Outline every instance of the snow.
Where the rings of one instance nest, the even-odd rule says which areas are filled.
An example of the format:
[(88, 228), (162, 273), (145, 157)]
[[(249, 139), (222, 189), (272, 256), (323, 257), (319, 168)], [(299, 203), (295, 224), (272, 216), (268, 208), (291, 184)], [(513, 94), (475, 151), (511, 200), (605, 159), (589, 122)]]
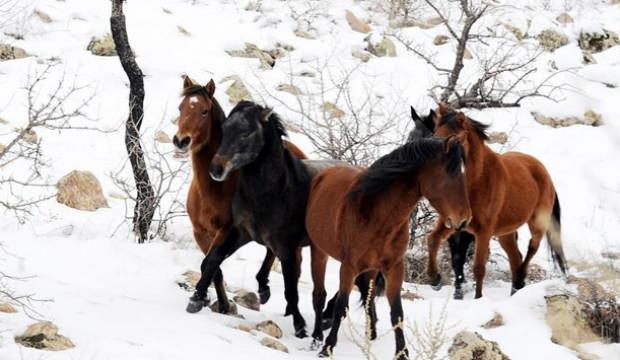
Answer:
[[(245, 320), (204, 311), (190, 315), (184, 309), (189, 295), (174, 282), (185, 270), (198, 268), (202, 257), (194, 243), (188, 219), (178, 217), (169, 229), (169, 238), (138, 245), (126, 225), (118, 227), (125, 214), (125, 201), (108, 197), (110, 207), (90, 213), (70, 209), (51, 200), (41, 204), (30, 221), (18, 225), (9, 212), (0, 217), (0, 271), (28, 279), (9, 283), (18, 294), (32, 294), (45, 301), (33, 303), (34, 317), (53, 321), (77, 346), (73, 349), (56, 353), (20, 347), (12, 340), (35, 320), (24, 313), (0, 314), (0, 359), (182, 359), (213, 355), (236, 359), (252, 357), (283, 358), (316, 358), (316, 352), (307, 350), (311, 340), (294, 338), (292, 319), (283, 317), (285, 305), (281, 275), (271, 272), (272, 299), (257, 312), (240, 308)], [(231, 84), (220, 79), (236, 73), (243, 79), (257, 101), (266, 102), (285, 118), (295, 122), (299, 116), (283, 106), (295, 98), (280, 92), (281, 105), (265, 93), (290, 80), (290, 74), (327, 68), (333, 76), (359, 65), (351, 86), (358, 102), (368, 90), (384, 99), (378, 110), (385, 114), (395, 113), (399, 124), (390, 134), (395, 143), (403, 140), (411, 126), (409, 104), (422, 114), (435, 105), (427, 92), (440, 78), (434, 69), (397, 43), (397, 58), (374, 58), (362, 65), (350, 53), (365, 48), (364, 36), (351, 30), (344, 17), (347, 8), (360, 18), (372, 20), (374, 42), (387, 27), (387, 16), (373, 9), (371, 1), (261, 1), (261, 10), (244, 11), (249, 1), (129, 0), (125, 5), (129, 37), (145, 76), (146, 95), (144, 131), (145, 146), (151, 150), (153, 134), (160, 129), (172, 135), (184, 73), (203, 84), (214, 78), (217, 96), (227, 113), (232, 107), (224, 90)], [(544, 99), (528, 99), (522, 108), (469, 111), (470, 116), (491, 125), (491, 130), (509, 132), (509, 144), (494, 147), (497, 151), (519, 150), (536, 156), (548, 167), (562, 203), (564, 248), (570, 261), (600, 262), (602, 250), (620, 249), (617, 235), (620, 231), (620, 123), (617, 103), (620, 98), (620, 46), (594, 55), (597, 64), (583, 66), (576, 40), (580, 31), (604, 29), (620, 32), (620, 6), (608, 6), (606, 1), (526, 1), (521, 1), (523, 9), (498, 14), (487, 25), (496, 26), (495, 20), (508, 22), (534, 36), (550, 26), (569, 35), (570, 43), (552, 54), (543, 54), (537, 63), (537, 77), (547, 77), (552, 64), (566, 71), (554, 80), (569, 86), (557, 104)], [(26, 118), (26, 86), (29, 75), (42, 71), (48, 58), (58, 58), (61, 64), (53, 68), (42, 92), (49, 91), (63, 75), (86, 88), (83, 96), (94, 94), (84, 125), (108, 131), (38, 131), (48, 164), (42, 176), (55, 181), (73, 169), (91, 170), (101, 182), (106, 196), (118, 191), (109, 176), (126, 162), (123, 125), (127, 114), (128, 81), (116, 57), (95, 57), (85, 50), (91, 38), (109, 33), (109, 0), (35, 0), (27, 7), (44, 11), (55, 21), (47, 25), (34, 17), (23, 17), (8, 25), (5, 32), (24, 32), (23, 41), (0, 33), (0, 40), (26, 49), (34, 57), (0, 63), (0, 116), (10, 122), (0, 126), (0, 143), (4, 143)], [(544, 322), (546, 290), (563, 284), (560, 279), (529, 285), (511, 298), (509, 282), (486, 281), (484, 298), (475, 300), (469, 291), (464, 301), (451, 301), (451, 286), (434, 293), (427, 285), (407, 284), (425, 300), (403, 301), (407, 325), (436, 323), (445, 305), (448, 340), (461, 329), (473, 330), (496, 342), (511, 359), (577, 359), (576, 352), (550, 342), (550, 330)], [(265, 253), (262, 247), (250, 243), (222, 265), (226, 282), (232, 288), (256, 289), (255, 274)], [(295, 50), (278, 60), (274, 70), (260, 70), (258, 60), (230, 57), (224, 51), (242, 49), (248, 41), (263, 49), (273, 49), (278, 42), (294, 46)], [(233, 329), (240, 323), (254, 324), (269, 318), (282, 326), (289, 355), (265, 348), (258, 343), (263, 336)], [(605, 126), (552, 128), (534, 122), (532, 110), (551, 116), (582, 116), (589, 108), (602, 114)], [(432, 43), (434, 36), (447, 33), (442, 26), (427, 30), (413, 27), (402, 32), (434, 53), (441, 66), (451, 66), (454, 42), (436, 48)], [(363, 316), (359, 306), (352, 306), (350, 318), (342, 327), (335, 358), (358, 359), (361, 355), (351, 336), (350, 325), (363, 332)], [(379, 359), (390, 359), (394, 349), (387, 300), (379, 298), (378, 307), (380, 339), (371, 345)], [(300, 285), (300, 308), (311, 330), (313, 319), (309, 254), (306, 248)], [(317, 13), (311, 20), (317, 40), (302, 39), (292, 34), (298, 25), (292, 14)], [(582, 347), (606, 360), (620, 357), (619, 345), (595, 343)], [(338, 286), (338, 263), (329, 262), (327, 280), (329, 297)], [(291, 140), (316, 158), (311, 142), (301, 134), (291, 133)], [(505, 326), (488, 330), (480, 327), (498, 311), (504, 316)], [(576, 22), (562, 29), (554, 17), (567, 10)], [(533, 262), (551, 270), (544, 244)], [(295, 77), (302, 90), (313, 89), (318, 79)], [(463, 71), (464, 78), (475, 78), (479, 68), (473, 59)], [(526, 228), (522, 228), (520, 239), (530, 239)], [(188, 30), (190, 36), (179, 33), (178, 25)], [(527, 241), (520, 241), (522, 252), (527, 248)]]

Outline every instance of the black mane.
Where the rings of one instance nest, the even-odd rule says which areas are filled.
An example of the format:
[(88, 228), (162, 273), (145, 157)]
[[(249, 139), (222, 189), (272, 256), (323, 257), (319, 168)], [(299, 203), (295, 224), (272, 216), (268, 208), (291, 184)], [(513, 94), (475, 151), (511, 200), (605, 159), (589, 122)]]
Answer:
[[(268, 109), (251, 101), (243, 100), (237, 104), (231, 112), (242, 111), (248, 112), (252, 114), (252, 116), (262, 116), (262, 112)], [(265, 126), (272, 127), (275, 131), (279, 138), (283, 136), (288, 136), (284, 125), (279, 115), (272, 111), (267, 122), (261, 123)]]
[[(350, 197), (365, 196), (372, 196), (380, 193), (384, 190), (398, 178), (403, 175), (414, 175), (426, 162), (440, 157), (444, 153), (446, 139), (436, 138), (431, 137), (418, 139), (401, 146), (390, 153), (382, 157), (372, 164), (360, 178), (355, 186), (349, 194)], [(461, 165), (464, 160), (464, 150), (462, 145), (458, 144), (451, 148), (447, 155), (447, 160), (446, 164), (449, 176), (455, 176), (459, 173)]]
[[(456, 131), (460, 130), (459, 125), (457, 120), (460, 113), (452, 110), (442, 115), (440, 119), (440, 126), (445, 125)], [(485, 141), (489, 140), (489, 137), (487, 133), (489, 126), (473, 119), (466, 117), (469, 122), (470, 122), (476, 133), (481, 139)]]

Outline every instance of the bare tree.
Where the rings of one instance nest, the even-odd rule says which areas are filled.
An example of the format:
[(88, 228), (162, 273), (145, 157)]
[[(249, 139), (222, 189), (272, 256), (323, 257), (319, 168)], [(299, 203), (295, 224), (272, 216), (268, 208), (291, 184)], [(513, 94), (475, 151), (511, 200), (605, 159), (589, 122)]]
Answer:
[(143, 74), (135, 59), (135, 55), (130, 47), (126, 27), (125, 17), (123, 13), (123, 0), (112, 0), (112, 9), (110, 21), (111, 25), (111, 31), (120, 62), (130, 81), (129, 106), (129, 114), (126, 124), (126, 131), (125, 142), (134, 177), (137, 192), (133, 215), (133, 230), (138, 237), (138, 242), (143, 244), (148, 238), (149, 228), (154, 215), (156, 200), (144, 158), (144, 153), (140, 141), (140, 130), (144, 114), (143, 104), (145, 95), (143, 78)]
[[(456, 52), (451, 66), (442, 66), (435, 56), (410, 40), (400, 32), (391, 34), (394, 38), (436, 70), (445, 83), (436, 85), (431, 91), (431, 95), (438, 102), (444, 102), (455, 108), (518, 107), (524, 99), (531, 97), (544, 97), (552, 99), (552, 94), (560, 87), (550, 85), (550, 81), (557, 72), (537, 81), (529, 81), (536, 71), (535, 63), (543, 52), (537, 46), (517, 37), (503, 26), (478, 26), (486, 16), (504, 9), (516, 10), (506, 5), (499, 5), (483, 0), (453, 0), (440, 3), (432, 0), (422, 0), (441, 20), (451, 39), (456, 42)], [(479, 66), (479, 77), (471, 81), (462, 77), (462, 72), (465, 67), (465, 59), (471, 57), (475, 45), (477, 47), (476, 60)], [(456, 21), (450, 15), (456, 7), (459, 16)]]

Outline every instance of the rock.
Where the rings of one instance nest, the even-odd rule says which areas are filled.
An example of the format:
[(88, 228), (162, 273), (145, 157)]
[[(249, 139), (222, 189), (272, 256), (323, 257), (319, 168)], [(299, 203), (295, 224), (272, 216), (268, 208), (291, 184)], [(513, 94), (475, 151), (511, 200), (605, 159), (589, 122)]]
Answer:
[(438, 35), (434, 38), (433, 43), (434, 45), (439, 46), (443, 45), (447, 43), (449, 39), (449, 37), (445, 35)]
[(179, 25), (178, 24), (177, 28), (180, 33), (187, 36), (191, 36), (191, 33), (183, 27)]
[(367, 45), (367, 50), (376, 56), (381, 57), (396, 57), (396, 48), (394, 44), (388, 37), (384, 36), (380, 42), (376, 43), (372, 43), (371, 36), (365, 38)]
[(593, 53), (601, 52), (615, 46), (620, 45), (620, 38), (617, 33), (604, 29), (602, 33), (590, 33), (584, 32), (580, 33), (578, 41), (579, 46), (584, 50)]
[(506, 30), (507, 30), (514, 35), (516, 39), (520, 41), (524, 39), (525, 39), (526, 35), (524, 34), (522, 30), (515, 26), (508, 23), (502, 23), (502, 24)]
[(555, 30), (551, 29), (546, 29), (539, 34), (537, 38), (540, 46), (547, 51), (552, 52), (561, 47), (567, 45), (569, 40), (567, 36)]
[(466, 48), (464, 51), (464, 53), (463, 58), (469, 60), (469, 59), (473, 59), (473, 56), (470, 51)]
[(70, 339), (59, 334), (57, 326), (48, 321), (43, 321), (30, 325), (22, 335), (15, 338), (15, 341), (23, 346), (37, 349), (55, 351), (59, 351), (69, 349), (75, 347), (75, 346)]
[(38, 137), (37, 133), (33, 130), (28, 130), (24, 133), (23, 138), (23, 140), (31, 144), (37, 144), (38, 142)]
[(182, 288), (188, 291), (193, 292), (197, 284), (201, 277), (201, 273), (196, 271), (190, 270), (189, 270), (182, 274), (182, 278), (178, 280), (177, 279), (177, 284)]
[(159, 142), (160, 143), (172, 143), (172, 141), (169, 135), (163, 131), (162, 132), (161, 130), (156, 132), (154, 137), (155, 141)]
[(603, 251), (601, 254), (602, 257), (612, 260), (620, 260), (620, 252), (607, 251)]
[(589, 110), (584, 113), (584, 116), (580, 118), (575, 116), (563, 118), (556, 118), (548, 117), (536, 112), (531, 113), (536, 121), (544, 125), (555, 127), (563, 127), (575, 125), (580, 125), (599, 126), (603, 124), (602, 115), (593, 111), (594, 110)]
[(227, 54), (234, 57), (255, 58), (260, 61), (260, 68), (265, 69), (272, 69), (275, 64), (275, 60), (273, 56), (268, 52), (264, 50), (259, 49), (257, 45), (250, 43), (245, 42), (245, 50), (234, 50), (226, 51)]
[(402, 299), (411, 301), (418, 300), (424, 300), (424, 298), (416, 293), (415, 293), (408, 290), (405, 292), (400, 294)]
[(565, 25), (574, 22), (573, 18), (566, 12), (562, 12), (557, 18), (556, 16), (556, 20), (560, 23)]
[(370, 59), (371, 54), (365, 51), (360, 51), (356, 50), (352, 52), (352, 56), (359, 59), (363, 62), (368, 62)]
[(287, 92), (287, 93), (298, 96), (303, 94), (301, 90), (297, 87), (291, 84), (279, 84), (276, 88), (277, 91)]
[(60, 179), (57, 184), (58, 192), (56, 198), (57, 202), (78, 210), (94, 211), (103, 207), (108, 207), (108, 203), (102, 191), (101, 185), (95, 176), (89, 171), (80, 171), (74, 170)]
[(234, 328), (248, 333), (252, 333), (254, 330), (255, 329), (251, 326), (247, 324), (239, 324)]
[(590, 51), (583, 51), (583, 60), (584, 64), (596, 64), (597, 62)]
[(116, 56), (117, 54), (113, 38), (112, 38), (111, 34), (107, 34), (102, 37), (98, 38), (96, 37), (92, 37), (86, 49), (94, 55), (99, 56)]
[[(17, 311), (11, 304), (7, 303), (0, 303), (0, 312), (5, 313), (16, 313)], [(1, 153), (1, 149), (0, 151)]]
[(162, 8), (162, 11), (166, 14), (173, 14), (173, 12), (167, 8)]
[(493, 318), (481, 326), (486, 329), (490, 329), (498, 327), (504, 325), (503, 316), (499, 313), (495, 312)]
[(496, 342), (484, 339), (481, 335), (476, 332), (460, 331), (454, 338), (453, 342), (448, 351), (449, 359), (454, 360), (509, 360), (509, 357), (502, 352)]
[(313, 78), (317, 76), (316, 75), (314, 72), (307, 70), (303, 70), (305, 71), (301, 71), (295, 74), (297, 76), (305, 77), (309, 77)]
[(256, 293), (242, 289), (237, 291), (235, 297), (234, 295), (233, 300), (239, 305), (252, 310), (259, 311), (260, 309), (260, 302), (259, 298)]
[(368, 23), (361, 20), (354, 15), (351, 11), (347, 10), (346, 11), (346, 16), (345, 16), (348, 23), (352, 30), (362, 33), (368, 33), (372, 31), (372, 29)]
[[(238, 310), (236, 305), (233, 301), (229, 300), (229, 309), (226, 315), (235, 316), (236, 318), (239, 314), (238, 315)], [(210, 305), (209, 306), (212, 312), (219, 313), (221, 313), (220, 308), (219, 301), (216, 300), (215, 302)]]
[(35, 16), (44, 23), (50, 23), (53, 21), (51, 17), (40, 9), (35, 9), (33, 13), (34, 17)]
[(0, 143), (0, 154), (1, 154), (5, 151), (6, 147), (6, 146)]
[(542, 281), (547, 280), (550, 278), (546, 270), (537, 264), (530, 264), (528, 269), (527, 278), (530, 283), (537, 283)]
[(8, 121), (1, 117), (0, 118), (0, 125), (8, 124)]
[(620, 4), (620, 0), (611, 0), (611, 4), (613, 5), (618, 4)]
[(12, 60), (24, 58), (29, 56), (26, 51), (21, 48), (12, 46), (8, 44), (0, 43), (0, 61)]
[(300, 30), (295, 30), (294, 34), (298, 37), (306, 39), (312, 40), (316, 39), (316, 37), (310, 33), (306, 31)]
[(547, 323), (552, 331), (552, 335), (551, 340), (555, 343), (571, 348), (575, 348), (580, 343), (590, 342), (599, 340), (599, 337), (590, 329), (585, 315), (581, 310), (581, 305), (578, 300), (574, 297), (566, 295), (555, 295), (545, 298), (547, 306), (545, 318)]
[(270, 320), (266, 320), (261, 322), (256, 325), (256, 330), (260, 331), (270, 336), (278, 339), (282, 338), (283, 334), (283, 332), (279, 326), (274, 322)]
[(265, 346), (269, 348), (287, 353), (289, 352), (288, 348), (285, 345), (278, 341), (274, 339), (267, 337), (265, 337), (260, 341), (261, 345)]
[(508, 134), (505, 132), (490, 132), (489, 134), (489, 138), (488, 143), (491, 144), (505, 144), (508, 140)]
[(252, 100), (252, 97), (248, 90), (239, 76), (233, 75), (225, 78), (220, 81), (221, 82), (232, 80), (234, 81), (226, 91), (226, 93), (229, 97), (229, 102), (232, 104), (236, 104), (243, 100)]
[(417, 19), (401, 19), (395, 20), (390, 23), (390, 26), (394, 28), (407, 27), (418, 27), (422, 29), (430, 29), (435, 27), (443, 23), (443, 20), (439, 17), (433, 17), (421, 20)]
[(321, 109), (326, 112), (328, 112), (329, 119), (337, 118), (339, 119), (345, 116), (347, 114), (335, 104), (331, 102), (327, 101), (322, 104)]

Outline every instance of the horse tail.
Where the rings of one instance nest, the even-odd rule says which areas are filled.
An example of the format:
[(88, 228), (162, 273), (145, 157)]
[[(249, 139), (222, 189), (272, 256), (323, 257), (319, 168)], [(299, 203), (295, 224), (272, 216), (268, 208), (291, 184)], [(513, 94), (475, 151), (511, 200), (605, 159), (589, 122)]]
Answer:
[(378, 272), (375, 279), (370, 279), (367, 274), (362, 274), (356, 278), (355, 283), (360, 291), (360, 302), (365, 303), (371, 287), (372, 285), (373, 295), (376, 296), (383, 296), (385, 293), (385, 279), (380, 271)]
[(562, 244), (561, 231), (561, 209), (557, 192), (555, 192), (555, 197), (550, 226), (546, 233), (548, 244), (549, 244), (554, 264), (558, 266), (565, 276), (568, 269), (566, 258), (565, 258)]

